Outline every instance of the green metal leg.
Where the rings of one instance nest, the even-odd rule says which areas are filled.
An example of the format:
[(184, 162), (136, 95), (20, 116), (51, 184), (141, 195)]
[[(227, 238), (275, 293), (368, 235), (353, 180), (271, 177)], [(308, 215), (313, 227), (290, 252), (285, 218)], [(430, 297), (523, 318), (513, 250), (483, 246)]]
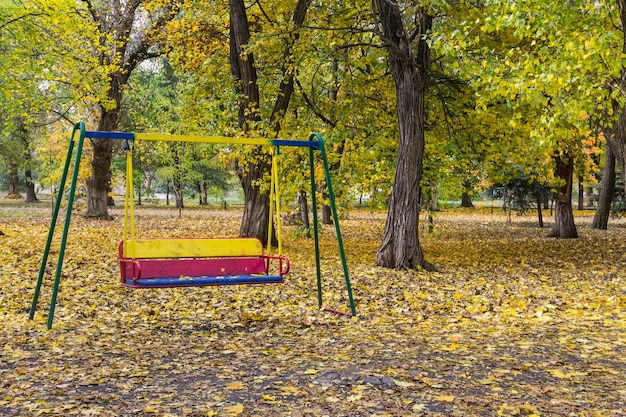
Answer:
[(52, 326), (60, 280), (65, 250), (71, 217), (77, 181), (80, 165), (85, 134), (85, 128), (84, 123), (80, 123), (80, 128), (81, 132), (77, 147), (74, 170), (72, 177), (64, 227), (61, 242), (53, 289), (52, 293), (47, 325), (49, 330)]
[(68, 148), (63, 171), (52, 217), (48, 235), (40, 268), (37, 282), (30, 310), (29, 314), (29, 318), (31, 321), (34, 317), (43, 280), (43, 277), (49, 254), (52, 240), (54, 233), (66, 181), (74, 146), (74, 138), (77, 127), (75, 125)]
[(317, 292), (318, 294), (318, 307), (321, 308), (323, 303), (322, 296), (321, 268), (320, 259), (319, 234), (318, 232), (319, 228), (317, 212), (316, 186), (314, 164), (314, 156), (313, 149), (309, 148), (309, 157), (310, 176), (311, 188), (312, 208), (314, 232), (315, 251), (316, 267)]
[[(356, 309), (347, 264), (337, 211), (335, 201), (335, 196), (332, 187), (328, 160), (326, 154), (324, 142), (320, 134), (315, 133), (311, 135), (310, 139), (315, 136), (320, 144), (320, 150), (322, 158), (329, 201), (333, 217), (339, 249), (344, 275), (350, 306), (352, 316), (356, 316)], [(315, 234), (316, 238), (316, 258), (318, 274), (318, 288), (320, 303), (321, 306), (321, 281), (319, 277), (320, 273), (319, 246), (317, 236), (317, 218), (315, 210), (315, 200), (313, 197)], [(313, 158), (311, 149), (310, 158), (311, 169), (312, 187), (314, 189), (313, 170)]]

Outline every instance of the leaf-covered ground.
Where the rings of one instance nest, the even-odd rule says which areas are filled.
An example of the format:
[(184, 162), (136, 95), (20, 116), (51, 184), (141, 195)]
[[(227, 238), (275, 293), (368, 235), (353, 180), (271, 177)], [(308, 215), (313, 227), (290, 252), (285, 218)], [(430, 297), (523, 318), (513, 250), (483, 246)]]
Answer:
[[(91, 221), (74, 216), (53, 330), (45, 329), (52, 278), (48, 273), (35, 321), (27, 319), (48, 226), (49, 209), (0, 208), (0, 270), (0, 416), (427, 416), (490, 416), (501, 415), (576, 416), (626, 416), (626, 228), (618, 224), (603, 232), (588, 228), (589, 219), (577, 219), (581, 238), (574, 240), (546, 239), (547, 230), (534, 227), (531, 218), (515, 218), (510, 226), (501, 215), (439, 214), (434, 234), (424, 234), (422, 241), (427, 258), (441, 269), (437, 273), (391, 271), (372, 266), (384, 225), (384, 216), (353, 213), (342, 225), (358, 314), (356, 320), (317, 310), (313, 242), (299, 237), (294, 226), (285, 226), (284, 252), (292, 259), (292, 271), (284, 285), (131, 291), (119, 286), (116, 245), (121, 236), (121, 212), (110, 222)], [(143, 237), (222, 236), (237, 233), (240, 212), (186, 211), (180, 220), (176, 211), (156, 210), (142, 213), (137, 226)], [(324, 304), (347, 311), (348, 307), (332, 228), (323, 230)]]

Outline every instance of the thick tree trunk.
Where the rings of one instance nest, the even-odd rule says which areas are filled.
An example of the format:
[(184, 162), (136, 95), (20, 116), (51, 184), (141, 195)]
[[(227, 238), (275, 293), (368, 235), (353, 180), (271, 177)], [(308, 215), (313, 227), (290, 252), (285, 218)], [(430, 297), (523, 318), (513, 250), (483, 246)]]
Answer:
[[(245, 237), (255, 237), (261, 240), (268, 247), (269, 209), (269, 195), (261, 191), (258, 180), (263, 178), (270, 169), (270, 162), (267, 158), (263, 158), (255, 163), (249, 163), (247, 167), (247, 171), (245, 175), (240, 175), (240, 179), (244, 193), (244, 210), (240, 232), (240, 236)], [(277, 244), (275, 236), (272, 236), (272, 244)]]
[[(91, 176), (86, 180), (87, 188), (87, 210), (84, 216), (100, 219), (107, 220), (111, 218), (108, 213), (107, 203), (108, 201), (108, 193), (110, 188), (111, 172), (110, 168), (112, 159), (113, 140), (107, 139), (96, 139), (91, 141), (93, 152), (91, 163)], [(115, 130), (106, 128), (98, 130)]]
[(538, 222), (540, 228), (544, 227), (543, 217), (542, 206), (542, 193), (543, 192), (540, 191), (536, 192), (536, 202), (537, 206)]
[(598, 206), (592, 222), (592, 228), (606, 230), (608, 227), (608, 223), (613, 196), (615, 191), (616, 179), (616, 161), (610, 146), (607, 146), (605, 153), (605, 164), (603, 173)]
[[(332, 76), (334, 81), (328, 91), (330, 100), (336, 103), (338, 96), (338, 90), (336, 86), (338, 85), (337, 78), (337, 73), (339, 69), (338, 59), (333, 59), (331, 65)], [(321, 213), (322, 219), (322, 223), (328, 225), (332, 225), (333, 223), (331, 208), (326, 202), (328, 200), (328, 196), (324, 191), (322, 194), (322, 208)], [(341, 167), (341, 159), (345, 146), (345, 139), (338, 148), (339, 157), (337, 161), (330, 164), (329, 169), (332, 173), (336, 171)], [(331, 126), (335, 127), (336, 123), (332, 123)], [(324, 190), (327, 188), (324, 185)]]
[(321, 217), (322, 223), (328, 225), (332, 225), (333, 223), (332, 214), (330, 205), (324, 202), (329, 200), (329, 196), (326, 192), (322, 192), (322, 201), (323, 201), (321, 209)]
[[(399, 129), (399, 141), (396, 170), (389, 205), (382, 244), (377, 253), (376, 265), (396, 269), (412, 269), (420, 267), (432, 269), (431, 265), (424, 258), (418, 235), (420, 184), (422, 173), (422, 161), (424, 150), (424, 101), (428, 62), (428, 48), (424, 36), (420, 36), (416, 57), (414, 55), (404, 27), (400, 8), (394, 1), (384, 0), (374, 0), (374, 11), (384, 34), (383, 38), (386, 44), (396, 89), (396, 107)], [(422, 9), (417, 12), (423, 34), (428, 32), (432, 23), (432, 18)]]
[(32, 173), (30, 169), (25, 169), (25, 176), (26, 198), (26, 203), (34, 203), (38, 201), (38, 199), (35, 190), (35, 183), (32, 177)]
[(572, 205), (571, 199), (572, 195), (573, 177), (574, 166), (573, 161), (568, 155), (561, 159), (560, 155), (557, 159), (557, 177), (564, 182), (564, 185), (558, 186), (557, 190), (555, 214), (555, 221), (553, 229), (550, 235), (552, 237), (567, 239), (568, 238), (577, 238), (578, 236), (576, 227), (574, 221)]
[(618, 120), (610, 130), (605, 131), (605, 136), (607, 140), (607, 146), (611, 151), (616, 161), (619, 165), (624, 185), (626, 192), (626, 106), (620, 111), (622, 112)]
[[(259, 106), (259, 92), (254, 57), (251, 53), (244, 54), (243, 50), (250, 39), (249, 25), (244, 2), (243, 0), (229, 0), (230, 20), (230, 54), (231, 72), (236, 81), (240, 95), (238, 122), (240, 128), (247, 132), (255, 123), (260, 121)], [(243, 168), (239, 169), (239, 176), (244, 194), (244, 210), (239, 235), (259, 238), (267, 247), (267, 234), (269, 222), (269, 197), (267, 193), (263, 193), (258, 184), (270, 171), (270, 156), (257, 147), (250, 154), (255, 156), (256, 161), (250, 162)]]
[[(612, 104), (615, 114), (620, 114), (618, 119), (611, 128), (604, 132), (607, 142), (621, 170), (625, 190), (626, 192), (626, 106), (621, 105), (617, 100), (613, 100)], [(621, 71), (621, 75), (617, 83), (614, 87), (621, 90), (622, 95), (626, 95), (626, 66), (622, 65)], [(626, 0), (618, 0), (619, 17), (621, 22), (622, 29), (626, 27)], [(626, 32), (623, 31), (622, 48), (621, 53), (626, 54)]]
[[(122, 67), (109, 74), (107, 95), (108, 103), (102, 103), (98, 131), (114, 131), (118, 126), (123, 90), (132, 72), (140, 62), (152, 55), (149, 51), (154, 44), (154, 39), (147, 35), (151, 32), (145, 26), (145, 22), (151, 22), (150, 29), (156, 31), (176, 16), (173, 9), (177, 7), (174, 3), (166, 7), (170, 11), (159, 16), (153, 15), (147, 17), (145, 8), (140, 7), (142, 0), (128, 2), (123, 8), (117, 0), (117, 7), (106, 7), (95, 2), (85, 2), (93, 20), (99, 27), (103, 34), (100, 38), (100, 48), (104, 51), (100, 57), (100, 64), (104, 66), (117, 62)], [(91, 164), (91, 175), (87, 180), (87, 205), (86, 216), (101, 219), (110, 219), (107, 208), (111, 177), (110, 165), (112, 158), (113, 140), (92, 139), (93, 157)]]
[(12, 199), (21, 199), (22, 197), (19, 191), (19, 184), (18, 167), (17, 163), (11, 162), (9, 169), (9, 188), (7, 198)]
[(183, 184), (180, 180), (175, 180), (174, 183), (176, 194), (176, 208), (180, 209), (184, 208), (183, 188)]
[(301, 190), (298, 195), (299, 216), (303, 226), (306, 231), (306, 237), (310, 237), (310, 228), (309, 213), (307, 195), (306, 191)]
[(461, 202), (461, 207), (468, 208), (473, 208), (474, 206), (472, 202), (471, 198), (467, 192), (463, 192)]
[(584, 185), (582, 176), (578, 176), (578, 210), (583, 210), (584, 208)]
[[(86, 181), (87, 187), (87, 209), (85, 215), (87, 217), (108, 220), (112, 218), (108, 213), (108, 195), (111, 188), (111, 165), (113, 154), (114, 139), (91, 139), (92, 150), (91, 175)], [(110, 89), (107, 96), (115, 103), (115, 107), (109, 109), (102, 107), (100, 120), (98, 126), (98, 131), (115, 131), (118, 125), (120, 108), (122, 97), (122, 87), (128, 79), (128, 75), (111, 74)]]
[(473, 208), (474, 206), (471, 200), (469, 193), (471, 191), (472, 187), (470, 182), (468, 181), (464, 181), (463, 185), (463, 189), (461, 203), (461, 207), (468, 208)]
[[(250, 53), (243, 52), (250, 39), (249, 23), (247, 17), (244, 0), (229, 0), (230, 20), (230, 54), (231, 72), (238, 84), (238, 91), (241, 96), (239, 107), (239, 127), (246, 131), (253, 127), (261, 118), (259, 111), (260, 98), (254, 56)], [(240, 231), (241, 236), (257, 237), (268, 246), (267, 238), (269, 223), (269, 195), (261, 190), (258, 183), (269, 174), (271, 163), (270, 155), (257, 148), (252, 153), (254, 161), (248, 163), (244, 168), (239, 170), (239, 175), (245, 197), (244, 210)], [(293, 59), (289, 43), (284, 52), (285, 62), (284, 75), (269, 122), (276, 135), (281, 131), (280, 122), (286, 112), (294, 87), (294, 80), (293, 65), (287, 65)], [(293, 20), (296, 27), (302, 26), (311, 0), (299, 0), (294, 13)], [(277, 228), (273, 228), (272, 244), (276, 244), (275, 232)]]

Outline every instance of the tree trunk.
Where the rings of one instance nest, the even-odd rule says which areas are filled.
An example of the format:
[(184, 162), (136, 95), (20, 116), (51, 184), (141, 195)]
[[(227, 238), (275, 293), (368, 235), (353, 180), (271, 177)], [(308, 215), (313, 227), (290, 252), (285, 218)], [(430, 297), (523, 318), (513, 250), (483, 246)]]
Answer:
[(324, 202), (329, 200), (329, 196), (326, 192), (322, 192), (322, 198), (321, 217), (322, 223), (326, 225), (331, 225), (333, 224), (331, 208), (329, 204), (328, 204)]
[(23, 164), (25, 171), (24, 180), (26, 192), (26, 203), (33, 203), (38, 201), (38, 199), (35, 190), (35, 184), (32, 173), (32, 167), (34, 166), (31, 151), (30, 135), (26, 128), (24, 118), (19, 118), (17, 129), (16, 129), (23, 146), (24, 157)]
[(176, 192), (176, 208), (180, 209), (184, 208), (183, 189), (183, 185), (181, 181), (174, 181)]
[(579, 175), (578, 180), (578, 210), (584, 210), (584, 185), (582, 176)]
[(474, 206), (471, 200), (470, 194), (469, 193), (472, 189), (472, 187), (470, 181), (464, 181), (463, 184), (463, 189), (461, 203), (461, 207), (468, 208), (473, 208)]
[(309, 213), (307, 195), (306, 191), (301, 190), (298, 195), (299, 216), (303, 226), (305, 230), (305, 236), (310, 238), (310, 228)]
[(542, 191), (537, 191), (536, 194), (536, 201), (537, 207), (538, 221), (539, 227), (542, 228), (544, 227), (543, 217), (542, 206)]
[(18, 166), (16, 162), (11, 162), (9, 167), (10, 171), (9, 184), (9, 188), (7, 198), (12, 199), (21, 199), (22, 197), (19, 191), (19, 185)]
[[(250, 53), (243, 52), (250, 39), (249, 23), (247, 17), (244, 0), (229, 0), (230, 22), (230, 56), (231, 72), (237, 83), (240, 96), (238, 122), (241, 129), (248, 131), (262, 119), (259, 112), (260, 98), (254, 56)], [(269, 223), (269, 195), (261, 190), (259, 183), (263, 178), (269, 175), (271, 164), (271, 157), (259, 147), (249, 154), (254, 155), (254, 161), (249, 162), (238, 171), (245, 197), (244, 210), (240, 231), (241, 236), (257, 237), (268, 246), (267, 238)], [(280, 122), (286, 112), (294, 87), (294, 66), (289, 64), (293, 57), (291, 50), (292, 43), (287, 45), (283, 55), (285, 60), (284, 74), (269, 122), (276, 135), (281, 131)], [(293, 20), (296, 27), (302, 26), (309, 6), (312, 0), (299, 0), (293, 15)], [(273, 228), (272, 244), (276, 244), (275, 232), (277, 228)]]
[[(108, 213), (107, 205), (110, 186), (111, 172), (110, 168), (112, 159), (113, 140), (109, 139), (92, 139), (91, 142), (93, 151), (91, 163), (91, 176), (86, 180), (87, 188), (87, 210), (84, 216), (100, 219), (107, 220), (111, 218)], [(101, 126), (107, 126), (104, 128), (99, 128), (99, 130), (116, 130), (113, 128), (108, 128), (108, 123), (101, 123)]]
[(468, 208), (473, 208), (474, 206), (472, 202), (471, 198), (467, 192), (465, 190), (462, 194), (461, 205), (461, 207)]
[[(94, 6), (94, 2), (88, 2), (88, 10), (93, 20), (103, 33), (97, 46), (103, 51), (99, 57), (101, 65), (109, 65), (121, 59), (119, 66), (109, 74), (107, 95), (108, 103), (102, 103), (98, 131), (113, 131), (117, 129), (119, 120), (123, 91), (132, 72), (139, 63), (153, 54), (149, 51), (154, 45), (154, 38), (147, 35), (151, 32), (141, 25), (148, 21), (152, 22), (150, 29), (157, 31), (177, 15), (171, 8), (176, 6), (167, 6), (170, 10), (157, 18), (157, 15), (145, 16), (145, 8), (140, 7), (142, 0), (128, 2), (125, 7), (121, 7), (119, 1), (113, 3), (117, 3), (117, 7)], [(91, 165), (91, 175), (87, 180), (87, 205), (86, 216), (101, 219), (110, 219), (107, 209), (108, 193), (110, 189), (111, 175), (110, 167), (114, 140), (106, 139), (91, 139), (93, 154)]]
[[(403, 19), (399, 6), (395, 1), (385, 0), (374, 0), (374, 11), (383, 32), (396, 89), (396, 107), (399, 129), (399, 142), (396, 169), (382, 244), (377, 253), (376, 265), (395, 269), (434, 268), (424, 258), (418, 235), (420, 185), (424, 147), (424, 100), (429, 54), (425, 36), (419, 36), (416, 56), (414, 56), (407, 33), (403, 25)], [(420, 8), (418, 15), (421, 33), (427, 33), (432, 23), (432, 18), (426, 14), (426, 10)]]
[[(613, 99), (612, 104), (615, 114), (619, 114), (619, 118), (610, 129), (604, 132), (607, 142), (621, 170), (625, 192), (626, 190), (626, 106), (621, 105), (617, 100)], [(617, 1), (622, 30), (622, 54), (626, 54), (626, 32), (622, 29), (626, 28), (626, 1), (622, 0)], [(621, 71), (621, 75), (615, 87), (621, 90), (622, 95), (626, 95), (626, 67), (622, 63)]]
[(571, 199), (572, 193), (574, 164), (572, 159), (568, 156), (563, 157), (557, 156), (557, 177), (565, 183), (557, 187), (557, 191), (555, 213), (555, 221), (553, 229), (550, 235), (552, 237), (567, 239), (568, 238), (577, 238), (578, 236), (574, 220)]
[(604, 230), (608, 229), (608, 222), (610, 213), (610, 209), (615, 190), (616, 180), (616, 161), (610, 146), (607, 146), (605, 152), (605, 164), (603, 173), (598, 206), (592, 222), (592, 228)]
[[(338, 89), (337, 73), (339, 69), (338, 59), (333, 58), (331, 65), (332, 76), (333, 78), (333, 83), (328, 91), (330, 100), (336, 103), (338, 96)], [(331, 208), (326, 202), (329, 198), (326, 193), (322, 193), (322, 208), (321, 213), (322, 219), (322, 223), (328, 225), (332, 225), (333, 223)], [(345, 146), (345, 138), (338, 148), (339, 157), (337, 161), (330, 164), (329, 168), (330, 172), (337, 171), (341, 165), (341, 159)], [(331, 126), (335, 127), (335, 122)], [(325, 191), (326, 186), (324, 186)]]
[(30, 169), (25, 169), (25, 176), (26, 198), (26, 203), (34, 203), (38, 201), (38, 199), (35, 190), (35, 183), (32, 177), (32, 173)]
[[(250, 130), (256, 122), (260, 122), (259, 105), (259, 92), (254, 57), (251, 53), (244, 54), (243, 50), (250, 40), (249, 26), (244, 1), (240, 0), (229, 0), (230, 18), (230, 53), (231, 73), (237, 82), (238, 92), (240, 96), (238, 121), (239, 127), (245, 131)], [(256, 161), (250, 162), (244, 167), (237, 170), (244, 193), (244, 210), (239, 235), (259, 238), (267, 247), (267, 236), (269, 221), (269, 195), (261, 191), (259, 183), (270, 171), (270, 159), (268, 154), (263, 152), (260, 147), (255, 147), (251, 153)]]
[[(240, 232), (240, 236), (245, 237), (254, 237), (259, 239), (268, 247), (269, 209), (269, 195), (261, 191), (258, 180), (263, 178), (270, 169), (270, 163), (266, 157), (254, 163), (248, 164), (246, 175), (240, 175), (240, 179), (244, 193), (244, 210)], [(271, 244), (278, 244), (273, 235)], [(262, 152), (258, 149), (257, 152)]]

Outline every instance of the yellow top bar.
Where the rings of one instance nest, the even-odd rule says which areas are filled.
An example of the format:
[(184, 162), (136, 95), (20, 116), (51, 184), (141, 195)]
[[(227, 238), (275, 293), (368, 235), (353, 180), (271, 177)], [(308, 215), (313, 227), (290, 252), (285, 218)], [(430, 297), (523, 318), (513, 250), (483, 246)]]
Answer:
[(150, 133), (134, 133), (135, 140), (158, 141), (172, 141), (183, 142), (206, 143), (226, 143), (250, 145), (271, 145), (272, 141), (264, 138), (238, 138), (219, 136), (182, 135)]

